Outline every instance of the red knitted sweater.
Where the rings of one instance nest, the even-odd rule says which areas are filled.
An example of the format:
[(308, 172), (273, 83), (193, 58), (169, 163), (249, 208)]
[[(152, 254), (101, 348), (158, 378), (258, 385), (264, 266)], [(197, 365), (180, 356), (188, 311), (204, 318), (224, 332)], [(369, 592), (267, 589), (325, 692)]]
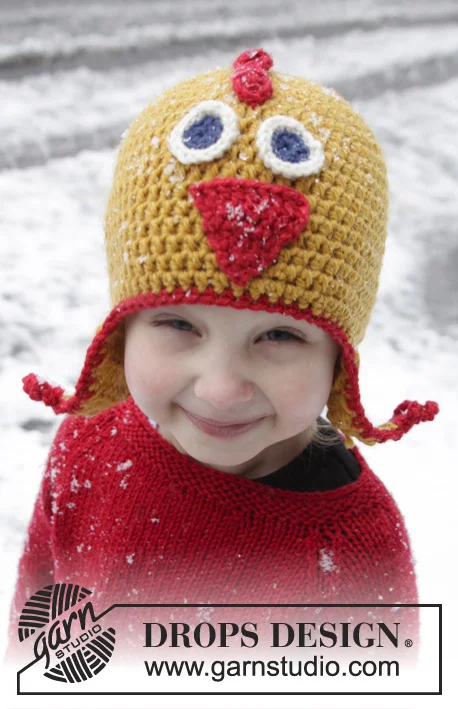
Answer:
[[(92, 417), (69, 416), (63, 420), (51, 448), (20, 564), (10, 620), (10, 636), (17, 644), (17, 621), (27, 598), (48, 583), (74, 583), (93, 590), (93, 604), (99, 611), (113, 603), (324, 603), (417, 603), (416, 583), (408, 537), (401, 514), (382, 482), (374, 475), (356, 447), (352, 450), (363, 469), (359, 478), (349, 485), (322, 492), (295, 492), (275, 488), (209, 468), (180, 453), (164, 439), (131, 399)], [(416, 610), (409, 609), (409, 624), (416, 624)]]

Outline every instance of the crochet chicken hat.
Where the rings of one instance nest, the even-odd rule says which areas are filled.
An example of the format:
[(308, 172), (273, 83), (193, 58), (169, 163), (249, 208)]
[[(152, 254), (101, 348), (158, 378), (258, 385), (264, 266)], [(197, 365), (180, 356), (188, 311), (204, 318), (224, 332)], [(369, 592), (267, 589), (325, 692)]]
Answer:
[(30, 398), (43, 401), (56, 412), (91, 416), (129, 397), (123, 369), (124, 319), (129, 313), (166, 304), (202, 304), (276, 312), (307, 320), (330, 334), (341, 348), (328, 407), (328, 419), (346, 436), (345, 445), (351, 449), (354, 437), (368, 445), (401, 438), (416, 423), (433, 419), (439, 409), (435, 402), (402, 402), (388, 422), (375, 428), (367, 418), (360, 399), (358, 351), (375, 301), (386, 238), (388, 193), (385, 163), (376, 139), (359, 114), (335, 91), (299, 77), (273, 72), (271, 55), (260, 49), (244, 51), (229, 69), (219, 69), (182, 81), (146, 107), (132, 123), (120, 145), (105, 218), (105, 240), (113, 308), (88, 348), (84, 365), (72, 396), (31, 373), (22, 380)]

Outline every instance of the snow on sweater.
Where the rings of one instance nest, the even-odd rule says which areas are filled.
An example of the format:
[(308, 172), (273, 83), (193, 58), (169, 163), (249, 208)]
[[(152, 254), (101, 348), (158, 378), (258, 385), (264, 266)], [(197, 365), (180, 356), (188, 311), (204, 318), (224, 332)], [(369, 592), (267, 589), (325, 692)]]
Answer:
[[(356, 481), (327, 491), (295, 492), (214, 470), (177, 451), (152, 425), (131, 398), (93, 417), (66, 416), (53, 441), (19, 565), (17, 581), (10, 616), (10, 643), (17, 643), (17, 621), (27, 599), (40, 588), (51, 583), (74, 583), (93, 590), (93, 605), (99, 610), (113, 603), (289, 603), (393, 603), (418, 603), (410, 546), (403, 518), (389, 492), (368, 466), (357, 447), (351, 449), (362, 470)], [(417, 622), (417, 609), (400, 609), (413, 632)]]

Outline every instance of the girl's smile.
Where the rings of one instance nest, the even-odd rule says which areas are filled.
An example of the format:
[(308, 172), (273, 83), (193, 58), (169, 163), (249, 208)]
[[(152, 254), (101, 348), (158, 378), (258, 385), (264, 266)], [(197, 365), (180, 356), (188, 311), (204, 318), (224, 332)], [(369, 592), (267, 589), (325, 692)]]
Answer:
[(257, 426), (266, 417), (258, 418), (253, 421), (244, 423), (233, 423), (225, 425), (221, 425), (214, 422), (211, 423), (198, 417), (183, 409), (184, 413), (190, 420), (196, 426), (207, 434), (216, 438), (226, 439), (230, 439), (241, 435)]

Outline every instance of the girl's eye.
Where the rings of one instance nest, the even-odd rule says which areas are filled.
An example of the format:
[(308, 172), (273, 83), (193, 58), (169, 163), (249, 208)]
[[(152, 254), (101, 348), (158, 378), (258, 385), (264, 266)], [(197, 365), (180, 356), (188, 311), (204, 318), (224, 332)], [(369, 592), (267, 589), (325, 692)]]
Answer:
[(174, 128), (168, 138), (168, 146), (171, 153), (183, 164), (194, 164), (212, 161), (221, 157), (229, 149), (239, 136), (239, 127), (237, 115), (232, 108), (223, 102), (214, 100), (208, 100), (200, 103), (192, 108), (179, 122)]
[(177, 324), (182, 325), (189, 326), (189, 328), (193, 329), (191, 325), (185, 321), (183, 320), (176, 319), (174, 320), (165, 320), (157, 322), (154, 323), (155, 326), (168, 325), (169, 325), (174, 329), (182, 330), (187, 332), (191, 330), (184, 330), (180, 327), (176, 328), (173, 326)]
[(300, 342), (298, 341), (303, 341), (303, 340), (294, 334), (287, 331), (274, 329), (265, 334), (267, 335), (271, 335), (273, 333), (279, 334), (282, 336), (286, 336), (286, 340), (282, 337), (279, 339), (276, 338), (268, 341), (275, 342), (287, 342), (292, 340), (290, 339)]
[[(286, 342), (293, 341), (304, 342), (303, 339), (287, 331), (278, 329), (274, 329), (266, 333), (267, 341), (272, 342)], [(172, 320), (165, 320), (153, 323), (155, 326), (168, 325), (175, 329), (185, 332), (191, 332), (194, 328), (186, 321), (178, 319)], [(274, 339), (270, 339), (268, 336), (273, 334), (280, 335), (280, 338), (275, 337)]]

